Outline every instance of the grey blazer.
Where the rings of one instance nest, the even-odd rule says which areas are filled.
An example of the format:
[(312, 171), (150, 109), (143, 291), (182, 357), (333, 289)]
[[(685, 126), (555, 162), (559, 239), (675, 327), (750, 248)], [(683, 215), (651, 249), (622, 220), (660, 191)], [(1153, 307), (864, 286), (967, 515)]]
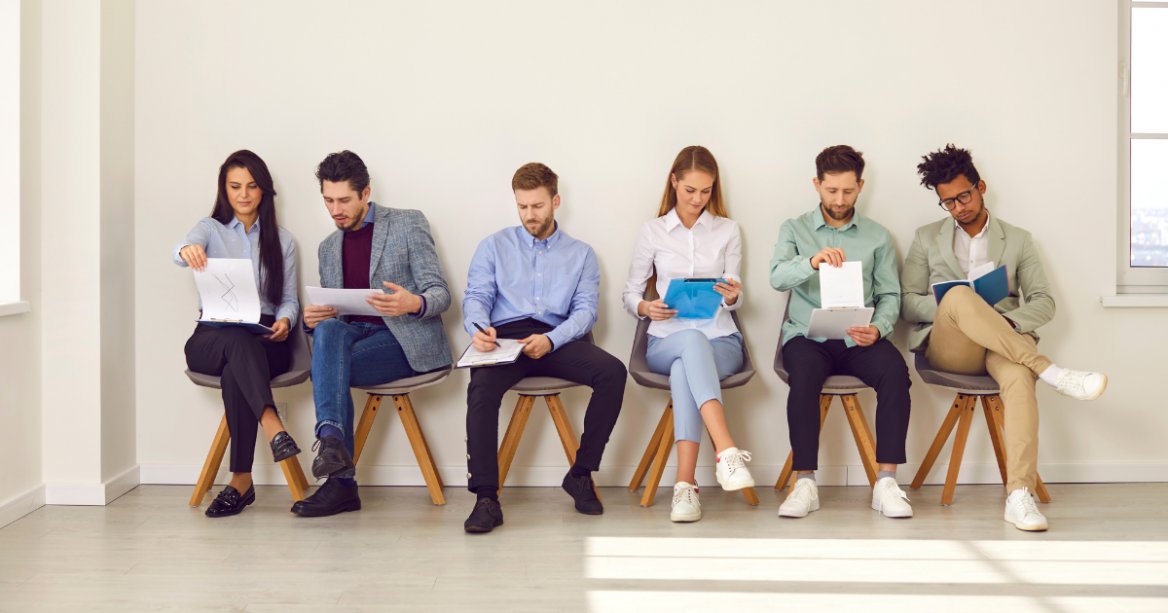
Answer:
[[(426, 298), (422, 314), (382, 318), (401, 345), (412, 369), (420, 373), (450, 366), (452, 358), (440, 315), (450, 307), (451, 296), (440, 266), (427, 220), (421, 211), (383, 207), (370, 202), (375, 214), (370, 267), (369, 288), (384, 289), (383, 282), (390, 281)], [(342, 252), (343, 231), (337, 230), (320, 243), (318, 256), (321, 285), (327, 288), (343, 288)]]
[[(1051, 320), (1055, 313), (1055, 304), (1043, 266), (1029, 232), (991, 216), (988, 222), (988, 258), (999, 266), (1006, 265), (1009, 284), (1009, 296), (992, 306), (1015, 323), (1018, 331), (1037, 337), (1036, 329)], [(901, 273), (902, 319), (914, 325), (909, 336), (910, 351), (924, 350), (936, 314), (937, 304), (930, 287), (933, 283), (965, 278), (953, 250), (955, 226), (952, 218), (947, 217), (917, 229)]]

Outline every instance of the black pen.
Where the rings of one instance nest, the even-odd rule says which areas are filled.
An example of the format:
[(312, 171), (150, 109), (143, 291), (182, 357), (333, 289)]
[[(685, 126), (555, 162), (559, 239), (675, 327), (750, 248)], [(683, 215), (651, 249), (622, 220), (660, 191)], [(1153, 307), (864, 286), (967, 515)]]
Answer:
[[(476, 329), (484, 334), (488, 334), (486, 330), (479, 324), (476, 322), (472, 322), (472, 324)], [(496, 347), (500, 347), (500, 346), (496, 340), (494, 343)]]

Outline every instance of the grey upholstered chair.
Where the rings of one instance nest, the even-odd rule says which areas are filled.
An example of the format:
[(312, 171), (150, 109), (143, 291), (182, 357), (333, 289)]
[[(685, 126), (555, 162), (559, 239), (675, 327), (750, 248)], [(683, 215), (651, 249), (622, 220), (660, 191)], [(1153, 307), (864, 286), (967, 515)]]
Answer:
[[(197, 481), (189, 503), (191, 507), (199, 506), (212, 485), (220, 467), (231, 436), (225, 414), (221, 421)], [(284, 342), (293, 343), (291, 363), (288, 371), (272, 379), (270, 384), (272, 388), (283, 388), (297, 385), (309, 379), (311, 368), (311, 356), (306, 335), (296, 326), (292, 326), (290, 337)], [(297, 455), (279, 462), (294, 500), (298, 501), (304, 498), (308, 485)], [(220, 377), (191, 371), (187, 369), (184, 374), (196, 385), (216, 389), (221, 389)]]
[(354, 454), (353, 459), (355, 466), (360, 458), (372, 428), (383, 397), (388, 396), (392, 398), (416, 459), (433, 504), (441, 506), (445, 504), (442, 481), (428, 446), (410, 399), (411, 392), (439, 383), (448, 377), (451, 371), (450, 367), (373, 386), (356, 387), (369, 395), (354, 433)]
[[(911, 485), (915, 489), (920, 488), (934, 464), (940, 451), (956, 425), (957, 429), (942, 495), (941, 504), (947, 506), (953, 502), (956, 484), (977, 400), (980, 399), (999, 470), (1003, 483), (1007, 480), (1003, 442), (1004, 406), (1000, 397), (1000, 390), (995, 380), (989, 375), (964, 375), (935, 370), (923, 352), (915, 353), (915, 368), (924, 382), (954, 391), (956, 396), (922, 463)], [(1040, 476), (1035, 487), (1039, 500), (1045, 503), (1052, 499)]]
[[(674, 443), (672, 398), (670, 398), (629, 484), (629, 490), (634, 491), (639, 488), (648, 473), (648, 481), (640, 503), (644, 507), (652, 505)], [(634, 338), (629, 364), (629, 373), (638, 384), (649, 388), (670, 391), (669, 376), (651, 372), (646, 359), (649, 319), (642, 319), (638, 323)], [(756, 374), (743, 332), (743, 366), (740, 372), (731, 375), (720, 382), (722, 390), (744, 386)], [(756, 491), (753, 487), (741, 490), (749, 505), (757, 505), (759, 501)], [(741, 333), (742, 329), (736, 313), (732, 311), (731, 316)]]

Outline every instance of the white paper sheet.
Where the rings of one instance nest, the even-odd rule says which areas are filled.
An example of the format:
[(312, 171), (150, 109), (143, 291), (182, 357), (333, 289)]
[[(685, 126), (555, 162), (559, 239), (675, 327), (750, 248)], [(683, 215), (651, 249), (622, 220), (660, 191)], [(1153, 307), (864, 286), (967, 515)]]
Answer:
[(842, 340), (848, 338), (847, 331), (849, 327), (864, 327), (869, 325), (875, 309), (871, 307), (838, 307), (830, 309), (814, 309), (811, 313), (807, 338), (821, 338)]
[(339, 315), (351, 315), (382, 316), (379, 312), (366, 302), (366, 297), (380, 293), (380, 290), (368, 289), (351, 289), (325, 288), (310, 286), (305, 286), (305, 292), (307, 296), (307, 304), (327, 306), (331, 306), (337, 310)]
[(193, 271), (194, 278), (200, 297), (202, 308), (202, 321), (256, 323), (260, 320), (261, 308), (251, 260), (247, 259), (209, 258), (203, 271)]
[(522, 351), (524, 345), (513, 339), (497, 339), (498, 347), (489, 352), (480, 352), (474, 348), (473, 343), (469, 345), (458, 361), (456, 367), (461, 368), (465, 367), (486, 366), (497, 364), (502, 364), (514, 362)]
[(834, 267), (825, 263), (820, 265), (819, 274), (821, 307), (827, 309), (838, 307), (864, 307), (862, 262), (858, 261), (845, 261), (841, 267)]

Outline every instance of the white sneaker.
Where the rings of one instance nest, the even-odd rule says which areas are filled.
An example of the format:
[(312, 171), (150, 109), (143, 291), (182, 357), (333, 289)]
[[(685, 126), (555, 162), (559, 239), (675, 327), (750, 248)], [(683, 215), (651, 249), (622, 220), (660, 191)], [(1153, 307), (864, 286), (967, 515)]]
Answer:
[(797, 479), (791, 492), (779, 508), (778, 515), (782, 517), (801, 518), (820, 508), (816, 482), (812, 479)]
[(699, 487), (685, 482), (679, 482), (674, 485), (670, 519), (674, 522), (694, 522), (700, 520), (702, 515), (699, 493)]
[(885, 517), (894, 518), (909, 518), (913, 517), (913, 511), (906, 494), (901, 490), (893, 477), (883, 477), (878, 480), (873, 488), (871, 505), (872, 509), (881, 512)]
[(1011, 523), (1017, 528), (1024, 531), (1044, 531), (1048, 529), (1048, 520), (1038, 509), (1031, 493), (1028, 488), (1023, 487), (1012, 491), (1007, 498), (1005, 505), (1004, 520)]
[(739, 450), (735, 447), (724, 449), (716, 458), (716, 479), (725, 491), (735, 491), (754, 486), (755, 483), (750, 473), (746, 468), (744, 463), (751, 460), (751, 452)]
[(1057, 392), (1066, 396), (1080, 400), (1092, 400), (1098, 398), (1105, 390), (1108, 382), (1105, 374), (1094, 372), (1063, 369), (1055, 386)]

